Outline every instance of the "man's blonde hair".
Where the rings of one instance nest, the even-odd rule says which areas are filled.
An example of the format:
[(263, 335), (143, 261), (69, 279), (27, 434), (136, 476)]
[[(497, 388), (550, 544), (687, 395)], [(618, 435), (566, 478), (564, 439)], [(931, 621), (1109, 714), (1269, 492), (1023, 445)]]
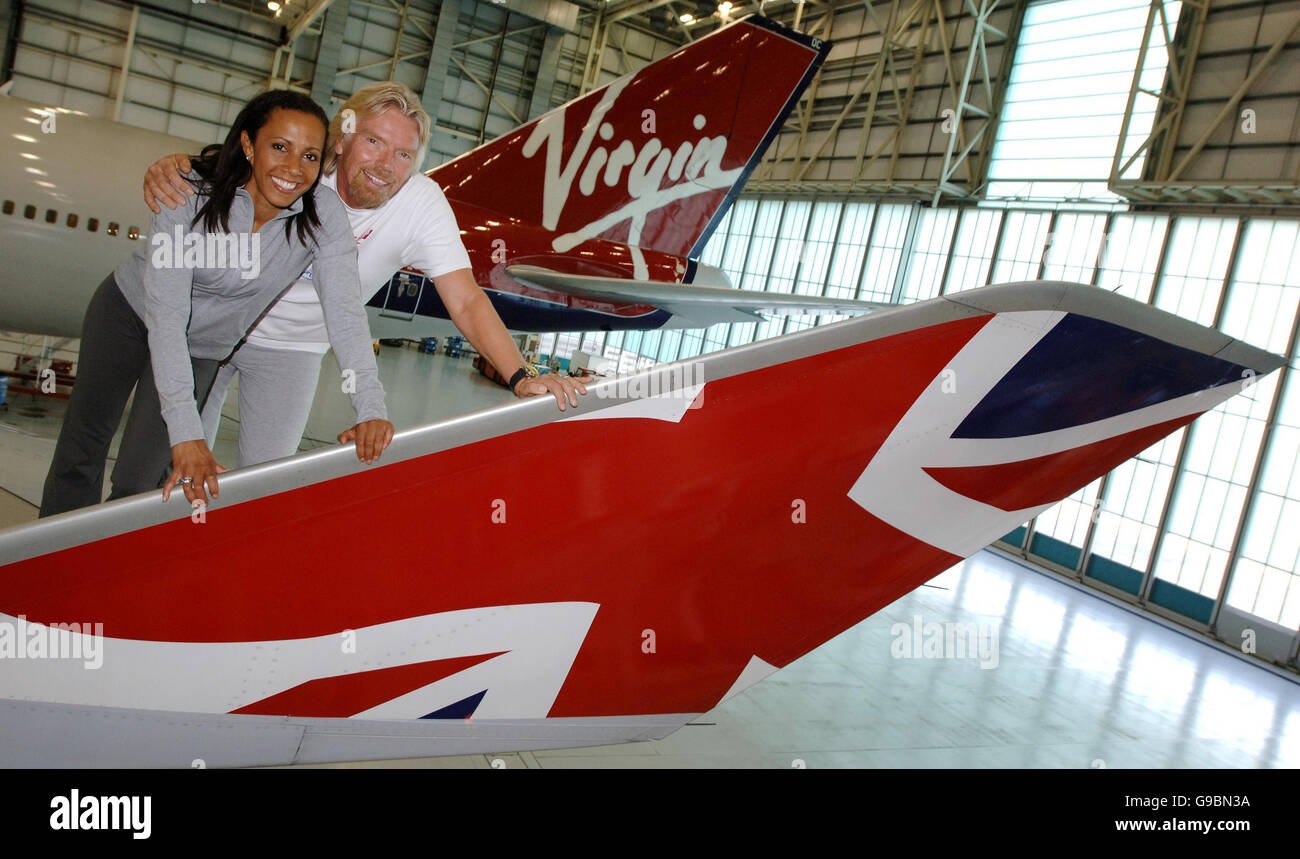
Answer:
[(389, 81), (367, 85), (356, 92), (344, 103), (330, 122), (322, 165), (324, 174), (333, 174), (337, 165), (336, 143), (344, 136), (342, 129), (345, 117), (352, 115), (358, 123), (366, 118), (394, 109), (415, 121), (418, 127), (420, 140), (412, 169), (418, 171), (422, 165), (430, 136), (430, 118), (421, 105), (418, 96), (407, 86), (399, 82)]

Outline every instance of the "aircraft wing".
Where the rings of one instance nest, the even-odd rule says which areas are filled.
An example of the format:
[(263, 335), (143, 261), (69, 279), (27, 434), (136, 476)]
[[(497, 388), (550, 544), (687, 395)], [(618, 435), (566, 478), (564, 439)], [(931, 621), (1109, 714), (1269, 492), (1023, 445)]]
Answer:
[(653, 305), (675, 314), (674, 327), (705, 327), (719, 323), (743, 323), (761, 320), (760, 314), (788, 315), (861, 314), (896, 306), (885, 303), (744, 290), (724, 287), (673, 284), (661, 282), (568, 274), (530, 265), (513, 265), (505, 269), (510, 276), (523, 283), (584, 298), (621, 303)]

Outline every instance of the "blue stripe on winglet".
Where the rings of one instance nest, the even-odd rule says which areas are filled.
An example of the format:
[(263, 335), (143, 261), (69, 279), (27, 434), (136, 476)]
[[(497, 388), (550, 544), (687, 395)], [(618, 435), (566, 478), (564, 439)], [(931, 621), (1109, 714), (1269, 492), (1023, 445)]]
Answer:
[(1009, 438), (1057, 430), (1101, 420), (1231, 382), (1239, 382), (1249, 375), (1247, 368), (1115, 324), (1069, 313), (1008, 372), (954, 431), (953, 438)]

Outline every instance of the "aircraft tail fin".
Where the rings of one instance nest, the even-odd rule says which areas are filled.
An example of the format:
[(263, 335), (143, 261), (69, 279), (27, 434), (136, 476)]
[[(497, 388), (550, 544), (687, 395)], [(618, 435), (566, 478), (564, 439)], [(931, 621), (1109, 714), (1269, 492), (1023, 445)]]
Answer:
[(479, 147), (429, 172), (449, 198), (536, 223), (556, 232), (554, 251), (565, 252), (587, 238), (599, 237), (687, 257), (697, 256), (829, 51), (829, 43), (795, 32), (765, 18), (752, 16), (713, 33), (633, 73), (558, 108), (503, 137)]

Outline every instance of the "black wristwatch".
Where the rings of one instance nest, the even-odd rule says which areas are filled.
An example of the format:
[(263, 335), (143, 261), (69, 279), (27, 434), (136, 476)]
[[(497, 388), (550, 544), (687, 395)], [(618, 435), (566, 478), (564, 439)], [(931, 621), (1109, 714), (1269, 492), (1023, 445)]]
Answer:
[(538, 374), (537, 370), (531, 365), (526, 363), (513, 374), (509, 381), (509, 389), (514, 392), (519, 382), (526, 378), (536, 377)]

